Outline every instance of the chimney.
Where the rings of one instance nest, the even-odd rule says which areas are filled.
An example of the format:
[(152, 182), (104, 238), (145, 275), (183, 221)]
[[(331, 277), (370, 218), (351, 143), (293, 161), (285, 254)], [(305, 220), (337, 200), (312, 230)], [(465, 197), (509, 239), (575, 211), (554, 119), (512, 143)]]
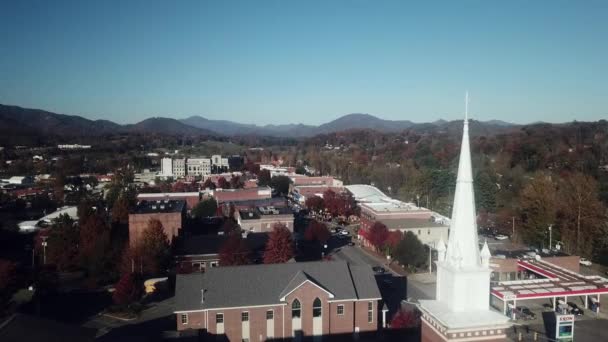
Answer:
[(201, 303), (204, 303), (205, 296), (204, 293), (205, 293), (205, 289), (201, 289)]

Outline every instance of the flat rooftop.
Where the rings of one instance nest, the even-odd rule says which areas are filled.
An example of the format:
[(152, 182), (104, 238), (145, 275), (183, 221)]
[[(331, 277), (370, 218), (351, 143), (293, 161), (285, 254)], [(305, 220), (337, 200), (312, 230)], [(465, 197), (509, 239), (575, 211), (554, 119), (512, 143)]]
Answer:
[(170, 213), (181, 212), (186, 206), (186, 202), (183, 200), (168, 200), (164, 200), (148, 201), (140, 201), (132, 212), (134, 214), (139, 214), (162, 213)]
[(597, 275), (586, 276), (543, 260), (528, 259), (530, 260), (517, 260), (518, 267), (529, 271), (537, 275), (538, 279), (506, 281), (500, 282), (496, 285), (491, 287), (491, 294), (496, 297), (505, 300), (521, 299), (550, 298), (561, 296), (588, 295), (595, 294), (608, 293), (608, 279)]
[(254, 209), (240, 210), (239, 213), (242, 220), (249, 220), (258, 219), (266, 217), (281, 215), (294, 215), (291, 209), (287, 207), (262, 206), (261, 206)]

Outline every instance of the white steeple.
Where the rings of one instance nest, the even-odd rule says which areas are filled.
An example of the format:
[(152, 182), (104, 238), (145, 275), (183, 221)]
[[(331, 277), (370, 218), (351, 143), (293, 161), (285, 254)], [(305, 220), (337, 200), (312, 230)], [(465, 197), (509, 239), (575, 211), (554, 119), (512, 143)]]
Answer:
[(443, 236), (440, 236), (440, 239), (437, 244), (436, 249), (438, 253), (438, 261), (442, 262), (443, 261), (445, 260), (445, 256), (446, 248), (445, 243), (443, 239)]
[(422, 340), (436, 335), (439, 330), (447, 341), (460, 340), (466, 335), (466, 340), (474, 341), (486, 339), (486, 336), (479, 334), (479, 330), (487, 329), (490, 333), (497, 332), (502, 335), (497, 339), (506, 338), (504, 332), (509, 325), (509, 318), (490, 309), (490, 278), (491, 270), (489, 266), (490, 252), (486, 242), (480, 254), (478, 243), (474, 192), (468, 126), (468, 93), (465, 102), (465, 116), (456, 187), (447, 248), (441, 248), (443, 241), (439, 241), (437, 266), (436, 295), (435, 300), (419, 300), (423, 316)]
[(479, 251), (477, 243), (478, 239), (477, 232), (475, 203), (470, 148), (469, 143), (468, 110), (468, 92), (465, 101), (465, 116), (458, 170), (455, 194), (450, 227), (450, 233), (447, 246), (446, 258), (446, 262), (454, 266), (465, 268), (476, 268), (480, 267), (480, 260)]

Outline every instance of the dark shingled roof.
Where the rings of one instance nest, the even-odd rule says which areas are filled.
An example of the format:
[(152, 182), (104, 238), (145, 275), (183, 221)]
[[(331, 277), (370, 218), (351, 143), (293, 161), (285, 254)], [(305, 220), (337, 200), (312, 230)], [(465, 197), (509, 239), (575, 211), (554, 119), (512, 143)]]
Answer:
[[(211, 255), (218, 254), (221, 247), (228, 237), (227, 235), (197, 235), (193, 236), (186, 236), (177, 243), (175, 255)], [(245, 241), (249, 249), (253, 252), (263, 250), (268, 239), (268, 233), (248, 233)]]
[[(240, 266), (211, 268), (205, 273), (198, 273), (182, 275), (177, 275), (176, 284), (176, 297), (175, 312), (220, 308), (276, 304), (281, 304), (280, 298), (308, 279), (334, 295), (333, 300), (350, 299), (377, 299), (381, 297), (370, 266), (352, 266), (342, 261), (323, 261), (321, 262), (312, 262)], [(205, 299), (203, 304), (201, 292), (204, 288)]]

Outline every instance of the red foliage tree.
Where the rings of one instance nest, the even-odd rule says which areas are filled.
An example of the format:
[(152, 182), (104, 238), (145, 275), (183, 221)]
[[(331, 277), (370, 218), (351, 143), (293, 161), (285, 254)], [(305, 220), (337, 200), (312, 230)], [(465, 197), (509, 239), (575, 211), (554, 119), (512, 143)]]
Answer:
[(397, 230), (395, 231), (390, 231), (386, 239), (385, 244), (388, 247), (392, 250), (396, 247), (403, 237), (403, 235), (401, 231)]
[(290, 260), (294, 255), (293, 241), (291, 232), (283, 224), (276, 224), (273, 226), (273, 230), (269, 235), (269, 239), (266, 245), (264, 255), (264, 264), (280, 263), (284, 263)]
[(318, 196), (314, 196), (307, 198), (305, 202), (305, 205), (309, 210), (319, 212), (325, 209), (325, 204), (324, 199)]
[(234, 175), (233, 175), (230, 180), (230, 186), (232, 189), (236, 189), (243, 188), (244, 184), (244, 182), (242, 181), (240, 176)]
[(202, 186), (203, 189), (215, 189), (216, 187), (215, 182), (214, 184), (210, 177), (206, 179)]
[(315, 240), (321, 243), (325, 243), (330, 238), (331, 234), (326, 225), (315, 220), (311, 220), (305, 232), (304, 236), (307, 241), (311, 241)]
[(16, 264), (8, 260), (0, 259), (0, 300), (3, 294), (15, 284), (17, 275), (16, 268)]
[(133, 273), (123, 273), (121, 277), (118, 282), (115, 286), (115, 290), (112, 296), (113, 302), (118, 305), (126, 305), (130, 304), (139, 299), (141, 294), (140, 285), (137, 281)]
[(329, 189), (323, 193), (323, 199), (325, 207), (332, 217), (341, 216), (347, 217), (355, 213), (355, 201), (349, 193), (337, 193), (330, 189)]
[(383, 247), (389, 235), (389, 232), (386, 226), (380, 222), (375, 222), (369, 230), (367, 238), (370, 243), (375, 247), (379, 249)]
[(390, 324), (391, 329), (404, 329), (417, 327), (420, 323), (419, 316), (416, 312), (401, 309), (395, 313), (392, 318)]
[(219, 177), (217, 181), (217, 187), (223, 189), (229, 189), (230, 187), (230, 185), (227, 180), (223, 177)]
[(223, 244), (219, 251), (219, 259), (220, 266), (225, 266), (244, 265), (250, 263), (250, 251), (245, 241), (239, 233), (231, 233), (228, 238)]

